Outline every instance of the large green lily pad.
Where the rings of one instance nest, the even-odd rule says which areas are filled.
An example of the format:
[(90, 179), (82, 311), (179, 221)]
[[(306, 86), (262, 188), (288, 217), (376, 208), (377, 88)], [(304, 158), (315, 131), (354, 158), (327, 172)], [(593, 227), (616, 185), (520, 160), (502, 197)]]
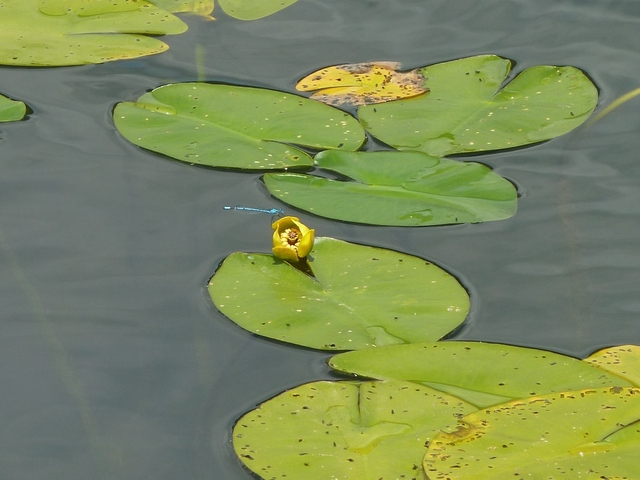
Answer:
[(0, 0), (0, 64), (26, 66), (61, 66), (99, 63), (160, 53), (169, 47), (164, 43), (147, 35), (179, 34), (187, 30), (187, 25), (170, 13), (144, 0)]
[(26, 114), (26, 106), (23, 102), (19, 101), (12, 100), (4, 96), (0, 95), (0, 122), (7, 122), (16, 121), (22, 119)]
[(465, 290), (454, 277), (426, 260), (389, 250), (353, 244), (327, 237), (317, 239), (308, 259), (315, 278), (309, 276), (287, 263), (265, 254), (235, 253), (226, 258), (209, 283), (209, 292), (215, 305), (221, 312), (243, 328), (259, 335), (316, 349), (349, 350), (392, 344), (438, 340), (463, 322), (469, 309), (469, 299)]
[(607, 387), (552, 394), (514, 401), (472, 413), (462, 418), (456, 431), (439, 434), (431, 443), (423, 462), (429, 479), (466, 480), (502, 480), (507, 478), (556, 479), (576, 480), (629, 479), (640, 479), (640, 388)]
[(264, 182), (271, 194), (284, 202), (317, 215), (345, 221), (377, 225), (418, 226), (481, 222), (504, 219), (515, 214), (517, 207), (517, 192), (513, 184), (493, 172), (484, 165), (433, 157), (423, 153), (390, 151), (376, 152), (350, 152), (324, 151), (315, 156), (317, 166), (340, 174), (357, 181), (340, 181), (308, 175), (286, 173), (265, 175)]
[(598, 96), (597, 89), (584, 73), (573, 67), (537, 66), (526, 69), (510, 82), (501, 88), (511, 68), (510, 60), (493, 55), (480, 55), (420, 68), (430, 92), (422, 96), (375, 105), (366, 105), (359, 108), (358, 115), (365, 128), (375, 137), (396, 148), (404, 150), (420, 150), (435, 156), (510, 148), (542, 141), (559, 136), (581, 125), (596, 107)]
[(329, 360), (330, 367), (337, 371), (370, 378), (408, 380), (425, 384), (455, 395), (481, 407), (497, 404), (511, 399), (562, 391), (609, 386), (628, 386), (633, 385), (620, 376), (602, 370), (578, 359), (542, 350), (490, 343), (453, 341), (393, 346), (336, 355)]
[(632, 345), (623, 345), (625, 346), (609, 347), (595, 352), (584, 360), (591, 364), (613, 373), (627, 380), (636, 386), (640, 386), (640, 346)]
[(399, 381), (377, 382), (329, 382), (323, 381), (303, 385), (280, 394), (239, 419), (233, 430), (233, 445), (238, 456), (249, 469), (265, 479), (282, 478), (311, 480), (342, 479), (374, 480), (387, 479), (425, 479), (421, 463), (425, 452), (425, 444), (439, 432), (453, 427), (459, 417), (476, 409), (459, 399), (419, 385)]
[(363, 129), (353, 117), (332, 107), (297, 96), (266, 89), (202, 83), (181, 83), (163, 86), (143, 95), (135, 102), (118, 103), (114, 111), (114, 122), (121, 134), (134, 144), (185, 162), (211, 166), (259, 170), (279, 169), (311, 165), (313, 161), (307, 153), (291, 144), (317, 149), (336, 149), (355, 150), (364, 142), (365, 136)]
[(218, 0), (221, 7), (227, 15), (242, 20), (254, 20), (266, 17), (275, 13), (297, 2), (297, 0)]

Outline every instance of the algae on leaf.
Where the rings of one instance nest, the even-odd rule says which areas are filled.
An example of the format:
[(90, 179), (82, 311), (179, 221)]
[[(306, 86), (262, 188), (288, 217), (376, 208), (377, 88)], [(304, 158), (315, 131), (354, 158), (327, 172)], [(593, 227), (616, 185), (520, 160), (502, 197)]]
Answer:
[(436, 158), (420, 152), (383, 151), (379, 152), (352, 152), (324, 151), (315, 156), (316, 166), (350, 178), (356, 181), (340, 181), (309, 175), (288, 173), (268, 174), (264, 176), (264, 182), (270, 193), (281, 201), (320, 216), (344, 221), (377, 225), (404, 226), (421, 226), (463, 223), (473, 223), (506, 219), (514, 215), (517, 208), (517, 192), (513, 184), (479, 163), (463, 162), (442, 158)]
[(178, 34), (187, 30), (187, 26), (177, 17), (145, 0), (0, 0), (0, 64), (20, 66), (63, 66), (99, 63), (156, 54), (166, 50), (168, 46), (160, 40), (148, 35)]
[(393, 479), (425, 479), (421, 463), (426, 450), (425, 445), (441, 431), (454, 427), (458, 417), (474, 411), (474, 407), (457, 398), (419, 385), (398, 381), (374, 382), (336, 382), (320, 381), (299, 386), (284, 392), (262, 404), (239, 419), (233, 429), (233, 446), (240, 460), (253, 472), (265, 479), (284, 478), (311, 480), (342, 479), (366, 480)]
[(427, 95), (375, 105), (364, 105), (357, 110), (360, 121), (373, 136), (394, 147), (403, 150), (419, 150), (435, 156), (505, 149), (534, 143), (553, 138), (568, 132), (582, 124), (596, 107), (598, 96), (597, 88), (581, 70), (568, 66), (536, 66), (526, 69), (501, 88), (511, 68), (510, 60), (493, 55), (481, 55), (424, 67), (420, 70), (430, 91)]
[(244, 329), (265, 337), (312, 348), (330, 350), (351, 350), (384, 345), (438, 340), (464, 322), (469, 309), (469, 295), (454, 277), (435, 265), (420, 258), (385, 249), (358, 245), (330, 238), (317, 238), (307, 260), (314, 277), (309, 276), (288, 263), (266, 254), (235, 253), (226, 258), (209, 283), (209, 292), (216, 307), (225, 315)]
[(640, 387), (640, 346), (632, 345), (622, 345), (624, 346), (609, 347), (595, 352), (583, 360), (586, 362), (615, 374), (629, 381), (634, 385)]
[(506, 478), (565, 479), (636, 479), (640, 477), (640, 388), (614, 386), (556, 393), (516, 400), (472, 413), (460, 419), (457, 430), (441, 433), (432, 441), (424, 458), (424, 467), (429, 479), (466, 480), (502, 480)]
[(291, 145), (317, 149), (335, 149), (356, 150), (365, 140), (364, 130), (353, 117), (335, 108), (298, 96), (266, 89), (202, 83), (177, 83), (163, 86), (143, 95), (135, 102), (122, 102), (117, 105), (113, 114), (115, 124), (120, 133), (131, 142), (142, 147), (185, 162), (217, 167), (263, 170), (311, 166), (313, 161), (306, 152)]
[(26, 114), (26, 106), (23, 102), (19, 101), (12, 100), (0, 94), (0, 122), (7, 122), (16, 121), (22, 119)]

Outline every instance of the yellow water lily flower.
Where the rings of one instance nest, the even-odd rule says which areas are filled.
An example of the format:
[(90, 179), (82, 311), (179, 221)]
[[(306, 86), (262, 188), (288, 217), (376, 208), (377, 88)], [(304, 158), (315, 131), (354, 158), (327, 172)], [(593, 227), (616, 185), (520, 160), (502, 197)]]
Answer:
[(278, 220), (271, 225), (274, 230), (273, 239), (273, 254), (278, 258), (291, 262), (297, 262), (307, 256), (312, 249), (314, 241), (315, 229), (310, 229), (305, 225), (301, 223), (297, 217), (287, 216)]

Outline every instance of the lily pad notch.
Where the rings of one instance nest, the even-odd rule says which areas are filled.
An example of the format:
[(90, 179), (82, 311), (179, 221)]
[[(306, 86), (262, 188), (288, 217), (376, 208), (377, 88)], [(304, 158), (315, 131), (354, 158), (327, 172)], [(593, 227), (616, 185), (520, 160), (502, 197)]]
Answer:
[(315, 243), (306, 260), (314, 278), (272, 255), (237, 252), (226, 258), (209, 282), (209, 293), (217, 309), (242, 328), (258, 335), (293, 344), (323, 350), (353, 350), (386, 345), (438, 340), (456, 328), (466, 319), (470, 306), (468, 294), (456, 278), (430, 262), (420, 258), (385, 249), (354, 244), (327, 237), (315, 238)]

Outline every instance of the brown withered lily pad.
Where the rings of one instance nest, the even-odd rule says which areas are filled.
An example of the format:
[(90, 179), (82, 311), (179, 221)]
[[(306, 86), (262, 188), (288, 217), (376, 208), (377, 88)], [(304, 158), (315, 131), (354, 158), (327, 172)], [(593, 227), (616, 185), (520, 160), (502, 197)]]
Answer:
[(335, 106), (355, 106), (382, 103), (394, 100), (413, 97), (423, 94), (429, 91), (426, 85), (426, 79), (418, 69), (407, 71), (400, 71), (400, 64), (393, 62), (370, 62), (364, 63), (346, 64), (326, 67), (310, 74), (299, 81), (295, 88), (300, 91), (316, 91), (310, 98)]

